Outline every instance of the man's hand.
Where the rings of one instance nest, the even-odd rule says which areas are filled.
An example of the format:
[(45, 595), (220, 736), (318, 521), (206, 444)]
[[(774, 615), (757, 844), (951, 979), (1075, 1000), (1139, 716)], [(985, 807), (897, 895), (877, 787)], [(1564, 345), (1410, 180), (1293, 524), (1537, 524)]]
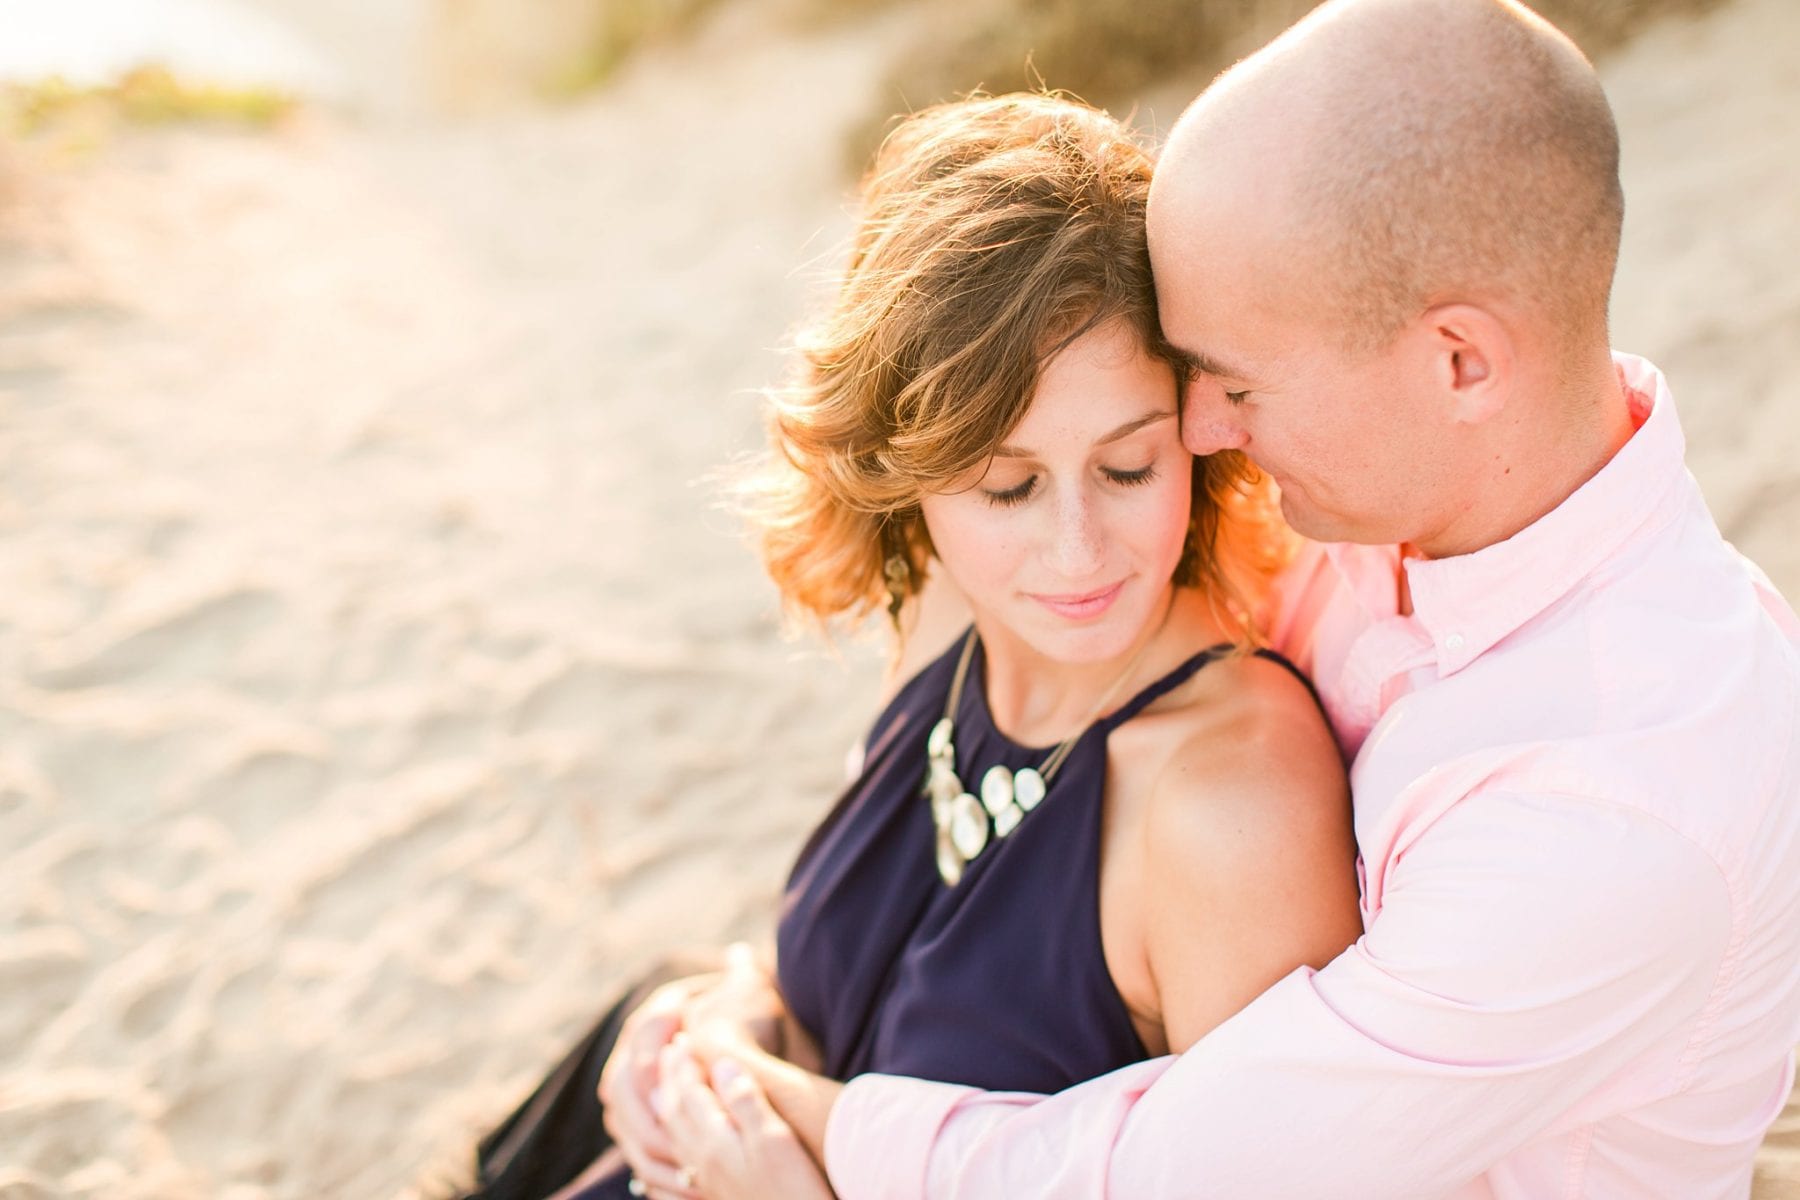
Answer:
[(717, 1039), (709, 1031), (701, 1030), (684, 1040), (684, 1050), (708, 1067), (729, 1061), (733, 1068), (748, 1074), (771, 1105), (816, 1162), (824, 1162), (824, 1133), (829, 1114), (844, 1085), (741, 1042)]

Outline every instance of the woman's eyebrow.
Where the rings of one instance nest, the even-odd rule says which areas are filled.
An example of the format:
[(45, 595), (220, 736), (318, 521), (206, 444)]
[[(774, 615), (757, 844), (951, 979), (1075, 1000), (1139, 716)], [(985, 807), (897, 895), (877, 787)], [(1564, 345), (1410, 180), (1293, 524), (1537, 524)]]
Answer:
[[(1153, 423), (1176, 416), (1176, 410), (1159, 410), (1127, 422), (1097, 439), (1093, 445), (1105, 445), (1122, 439)], [(1028, 449), (1004, 444), (995, 448), (993, 458), (1032, 458), (1036, 456)]]

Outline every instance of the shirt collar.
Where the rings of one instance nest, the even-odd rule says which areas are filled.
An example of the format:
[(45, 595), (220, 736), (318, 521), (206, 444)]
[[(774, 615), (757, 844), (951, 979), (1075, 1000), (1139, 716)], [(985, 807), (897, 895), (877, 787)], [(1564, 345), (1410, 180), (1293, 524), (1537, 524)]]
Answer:
[(1666, 381), (1658, 369), (1641, 357), (1614, 353), (1614, 362), (1638, 428), (1628, 442), (1591, 478), (1553, 510), (1509, 538), (1469, 554), (1440, 559), (1409, 559), (1404, 562), (1415, 615), (1435, 645), (1439, 673), (1455, 673), (1568, 593), (1577, 584), (1634, 538), (1638, 531), (1673, 504), (1676, 485), (1686, 476), (1683, 465), (1685, 442)]

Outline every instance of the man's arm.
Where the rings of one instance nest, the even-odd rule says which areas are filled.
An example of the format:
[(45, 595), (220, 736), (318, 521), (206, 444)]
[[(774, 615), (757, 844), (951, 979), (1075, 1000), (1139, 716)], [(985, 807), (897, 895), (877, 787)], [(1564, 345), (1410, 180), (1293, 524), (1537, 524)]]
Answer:
[(1179, 1058), (1138, 1064), (1049, 1098), (996, 1095), (872, 1075), (852, 1082), (831, 1110), (824, 1149), (832, 1183), (844, 1200), (991, 1200), (1020, 1196), (1098, 1200), (1103, 1196), (1399, 1200), (1448, 1194), (1579, 1107), (1589, 1120), (1677, 1086), (1691, 1034), (1719, 979), (1733, 919), (1725, 881), (1713, 861), (1686, 838), (1636, 811), (1578, 797), (1483, 794), (1467, 798), (1439, 820), (1395, 864), (1380, 909), (1361, 941), (1322, 970), (1297, 969)]

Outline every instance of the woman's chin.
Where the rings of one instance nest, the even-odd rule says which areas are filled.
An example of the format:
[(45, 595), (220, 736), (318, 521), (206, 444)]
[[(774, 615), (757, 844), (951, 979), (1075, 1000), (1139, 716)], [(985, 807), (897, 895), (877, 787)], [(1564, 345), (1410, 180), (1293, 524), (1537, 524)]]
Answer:
[(1129, 653), (1138, 645), (1147, 624), (1158, 616), (1160, 611), (1136, 605), (1119, 604), (1100, 616), (1084, 620), (1043, 613), (1033, 614), (1029, 630), (1015, 626), (1014, 633), (1045, 658), (1069, 665), (1088, 665), (1110, 661)]

